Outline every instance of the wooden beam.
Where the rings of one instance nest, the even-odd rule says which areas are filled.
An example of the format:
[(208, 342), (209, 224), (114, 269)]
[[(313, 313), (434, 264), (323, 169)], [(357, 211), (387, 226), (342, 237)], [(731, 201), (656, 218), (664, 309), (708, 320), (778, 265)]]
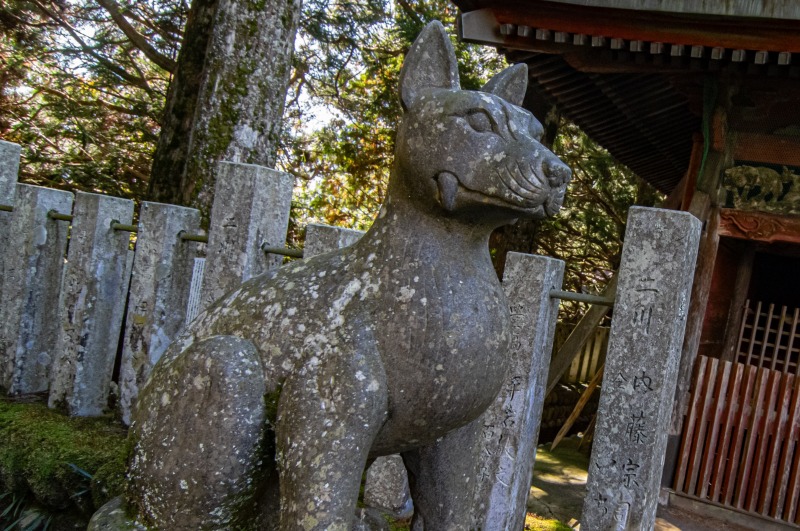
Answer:
[(736, 134), (733, 154), (733, 158), (738, 160), (781, 165), (800, 166), (800, 138), (786, 136), (740, 132)]
[[(622, 39), (626, 41), (638, 41), (695, 46), (703, 46), (709, 48), (719, 47), (737, 50), (760, 50), (778, 52), (800, 52), (800, 25), (799, 21), (771, 20), (760, 21), (751, 19), (701, 17), (693, 15), (654, 13), (635, 10), (597, 8), (574, 5), (559, 6), (549, 2), (528, 1), (516, 8), (504, 2), (486, 2), (489, 8), (463, 13), (470, 16), (478, 11), (489, 11), (500, 25), (506, 24), (580, 35)], [(470, 32), (464, 32), (464, 38), (471, 40)]]
[(755, 244), (745, 244), (743, 249), (738, 258), (737, 273), (729, 308), (722, 351), (720, 361), (734, 361), (742, 322), (742, 314), (747, 297), (752, 273), (755, 254)]
[(598, 368), (597, 372), (586, 388), (566, 421), (554, 439), (551, 444), (550, 451), (554, 450), (563, 438), (564, 438), (578, 418), (602, 379), (604, 368), (604, 363)]
[(753, 241), (771, 243), (775, 242), (800, 243), (800, 216), (779, 215), (753, 211), (746, 211), (731, 209), (722, 209), (720, 215), (719, 235), (722, 236)]

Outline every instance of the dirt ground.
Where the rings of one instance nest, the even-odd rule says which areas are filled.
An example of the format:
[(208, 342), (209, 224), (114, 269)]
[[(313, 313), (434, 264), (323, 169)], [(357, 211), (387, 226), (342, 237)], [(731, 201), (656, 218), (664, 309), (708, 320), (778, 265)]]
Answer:
[[(588, 453), (578, 450), (579, 438), (564, 439), (554, 452), (549, 452), (549, 445), (539, 446), (534, 471), (533, 483), (528, 501), (528, 511), (543, 517), (557, 519), (572, 526), (576, 526), (581, 516), (586, 483), (589, 458)], [(660, 505), (658, 509), (655, 531), (746, 531), (753, 528), (736, 525), (705, 515), (701, 516), (676, 507), (666, 507)]]

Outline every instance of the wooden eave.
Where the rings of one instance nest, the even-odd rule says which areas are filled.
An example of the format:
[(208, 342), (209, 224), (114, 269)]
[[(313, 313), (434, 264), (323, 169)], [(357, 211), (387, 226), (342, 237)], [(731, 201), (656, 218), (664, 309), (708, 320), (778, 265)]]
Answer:
[[(461, 8), (460, 29), (463, 39), (495, 46), (512, 62), (525, 62), (529, 68), (530, 83), (528, 106), (541, 115), (543, 102), (558, 109), (619, 160), (666, 194), (676, 188), (689, 167), (693, 137), (702, 132), (703, 88), (709, 78), (741, 80), (743, 106), (732, 108), (726, 131), (739, 135), (737, 155), (776, 164), (795, 164), (796, 154), (785, 160), (783, 147), (797, 145), (796, 139), (775, 133), (800, 126), (800, 106), (792, 104), (800, 99), (800, 21), (792, 19), (710, 16), (576, 5), (555, 1), (500, 2), (484, 1), (454, 2)], [(770, 148), (766, 151), (757, 147), (755, 140)]]

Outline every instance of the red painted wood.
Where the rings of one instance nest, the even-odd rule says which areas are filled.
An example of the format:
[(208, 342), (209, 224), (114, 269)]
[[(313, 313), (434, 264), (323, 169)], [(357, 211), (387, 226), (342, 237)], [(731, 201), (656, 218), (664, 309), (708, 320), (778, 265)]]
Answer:
[(777, 480), (781, 449), (785, 441), (792, 394), (793, 380), (789, 375), (781, 375), (779, 388), (777, 396), (773, 434), (768, 454), (764, 466), (764, 476), (761, 494), (759, 498), (757, 511), (765, 515), (776, 517), (773, 500), (777, 498), (780, 485)]
[(728, 371), (733, 372), (733, 376), (729, 378), (729, 386), (726, 390), (724, 412), (721, 420), (720, 435), (721, 441), (720, 448), (716, 455), (715, 459), (710, 499), (719, 503), (722, 490), (726, 462), (731, 446), (731, 441), (733, 437), (733, 424), (739, 408), (737, 399), (740, 393), (745, 366), (739, 363), (732, 364), (728, 363)]
[(739, 469), (736, 481), (736, 499), (734, 505), (735, 507), (744, 509), (747, 501), (748, 484), (751, 480), (751, 472), (754, 465), (753, 461), (755, 453), (758, 436), (758, 428), (761, 422), (763, 411), (756, 406), (764, 400), (767, 389), (768, 372), (763, 371), (757, 371), (755, 388), (751, 404), (752, 412), (747, 427), (747, 434), (745, 438), (745, 443), (741, 454), (743, 460), (742, 465)]
[(705, 373), (705, 368), (707, 364), (708, 358), (704, 356), (699, 356), (694, 367), (694, 374), (688, 412), (686, 421), (684, 422), (683, 435), (679, 452), (678, 469), (676, 476), (674, 487), (676, 491), (687, 492), (685, 488), (686, 472), (690, 469), (688, 464), (698, 415), (698, 405), (702, 392), (702, 377)]
[(703, 444), (706, 433), (706, 427), (708, 412), (709, 397), (713, 395), (713, 390), (716, 371), (717, 359), (709, 358), (706, 362), (705, 369), (703, 375), (702, 387), (698, 395), (698, 411), (688, 464), (688, 479), (686, 489), (688, 493), (694, 495), (696, 491), (699, 468), (702, 457)]
[(751, 474), (748, 484), (745, 508), (750, 511), (756, 512), (762, 486), (761, 482), (765, 471), (765, 460), (767, 455), (771, 434), (775, 432), (774, 427), (776, 418), (775, 409), (775, 404), (777, 400), (780, 376), (778, 372), (762, 369), (766, 376), (767, 383), (763, 400), (759, 400), (756, 405), (759, 411), (759, 421), (756, 427), (757, 438)]
[(727, 399), (726, 395), (731, 365), (728, 361), (719, 365), (713, 394), (709, 398), (707, 408), (709, 412), (709, 428), (701, 465), (698, 485), (699, 489), (698, 496), (705, 499), (712, 484), (712, 474), (714, 462), (714, 454), (720, 450), (720, 427), (724, 420), (724, 415)]
[(731, 443), (733, 451), (726, 467), (725, 480), (723, 487), (724, 501), (724, 505), (731, 505), (736, 487), (736, 479), (739, 467), (743, 443), (748, 424), (751, 411), (750, 404), (750, 397), (753, 391), (757, 369), (753, 366), (746, 366), (745, 370), (744, 383), (737, 398), (737, 402), (739, 406), (739, 413), (736, 425), (732, 434)]

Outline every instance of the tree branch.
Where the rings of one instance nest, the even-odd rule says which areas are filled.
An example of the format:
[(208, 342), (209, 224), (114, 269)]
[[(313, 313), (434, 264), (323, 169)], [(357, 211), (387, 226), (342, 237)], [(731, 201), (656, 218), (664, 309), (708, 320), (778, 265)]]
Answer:
[(96, 0), (109, 14), (120, 29), (143, 54), (154, 63), (168, 72), (173, 73), (176, 71), (177, 65), (172, 59), (162, 54), (151, 45), (144, 36), (135, 29), (121, 12), (114, 0)]

